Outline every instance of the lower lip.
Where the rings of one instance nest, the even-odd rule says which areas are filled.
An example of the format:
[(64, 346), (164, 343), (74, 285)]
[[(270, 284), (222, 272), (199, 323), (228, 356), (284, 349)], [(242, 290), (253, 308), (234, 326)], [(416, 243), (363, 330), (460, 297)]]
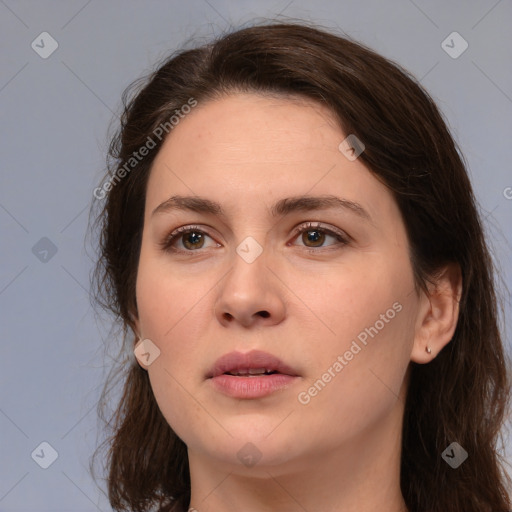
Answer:
[(215, 388), (219, 391), (231, 397), (245, 399), (260, 398), (271, 394), (281, 389), (288, 387), (297, 377), (283, 374), (274, 374), (262, 376), (243, 377), (224, 374), (210, 379)]

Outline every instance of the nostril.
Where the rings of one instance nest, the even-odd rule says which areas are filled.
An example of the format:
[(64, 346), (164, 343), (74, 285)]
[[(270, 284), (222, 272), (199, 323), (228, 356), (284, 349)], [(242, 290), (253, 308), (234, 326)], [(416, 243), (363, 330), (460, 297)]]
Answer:
[(259, 315), (265, 318), (269, 317), (271, 315), (266, 311), (261, 311), (257, 313), (259, 314)]

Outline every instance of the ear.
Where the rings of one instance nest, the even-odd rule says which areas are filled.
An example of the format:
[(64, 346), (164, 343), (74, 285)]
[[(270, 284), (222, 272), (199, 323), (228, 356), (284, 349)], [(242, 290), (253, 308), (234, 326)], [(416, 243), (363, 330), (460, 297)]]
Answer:
[[(411, 354), (411, 360), (420, 364), (428, 363), (450, 342), (456, 329), (459, 313), (459, 304), (462, 292), (462, 277), (460, 267), (457, 263), (450, 263), (437, 272), (433, 284), (429, 284), (429, 293), (421, 292), (420, 305), (416, 324), (414, 344)], [(426, 351), (427, 347), (431, 348), (431, 354)]]

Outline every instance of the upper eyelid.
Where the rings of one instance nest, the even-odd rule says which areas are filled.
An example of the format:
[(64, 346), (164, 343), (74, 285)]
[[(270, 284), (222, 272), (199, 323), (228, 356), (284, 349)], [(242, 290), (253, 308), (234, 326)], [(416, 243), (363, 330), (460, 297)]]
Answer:
[(318, 229), (341, 237), (344, 239), (349, 239), (351, 238), (345, 231), (340, 229), (333, 226), (327, 225), (319, 221), (307, 221), (300, 224), (295, 228), (293, 230), (293, 234), (298, 233), (309, 230)]
[(208, 236), (213, 239), (212, 235), (209, 234), (208, 230), (205, 230), (203, 226), (196, 225), (190, 224), (192, 225), (187, 225), (181, 226), (171, 231), (164, 236), (162, 243), (164, 246), (172, 242), (174, 243), (179, 236), (185, 234), (189, 232), (197, 231)]
[[(292, 232), (295, 233), (298, 231), (308, 229), (313, 229), (315, 228), (333, 232), (342, 235), (348, 236), (344, 231), (338, 228), (323, 223), (319, 221), (305, 221), (293, 228)], [(208, 236), (212, 236), (208, 233), (208, 229), (215, 229), (207, 225), (205, 230), (203, 225), (199, 225), (191, 224), (182, 226), (181, 226), (173, 230), (168, 234), (166, 238), (168, 238), (174, 234), (175, 235), (181, 234), (185, 232), (196, 230), (208, 235)]]
[[(344, 230), (325, 224), (320, 221), (305, 221), (293, 228), (292, 232), (294, 237), (302, 232), (309, 230), (318, 229), (325, 232), (330, 236), (339, 236), (343, 241), (347, 242), (352, 239)], [(161, 245), (165, 246), (169, 246), (178, 241), (180, 236), (189, 232), (198, 231), (206, 235), (214, 240), (214, 238), (208, 231), (208, 229), (204, 229), (204, 226), (193, 224), (181, 226), (173, 230), (167, 235), (165, 237)], [(205, 227), (212, 229), (209, 225)]]

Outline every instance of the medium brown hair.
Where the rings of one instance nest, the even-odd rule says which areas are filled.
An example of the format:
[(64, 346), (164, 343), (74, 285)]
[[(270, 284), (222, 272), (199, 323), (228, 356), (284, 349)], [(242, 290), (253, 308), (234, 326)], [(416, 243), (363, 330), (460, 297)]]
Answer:
[[(510, 368), (500, 335), (495, 272), (463, 159), (435, 103), (417, 81), (400, 67), (355, 41), (300, 23), (268, 23), (235, 31), (199, 48), (183, 50), (167, 58), (148, 78), (138, 81), (124, 92), (121, 126), (110, 145), (109, 180), (152, 135), (152, 133), (193, 97), (200, 103), (237, 91), (307, 97), (329, 107), (345, 134), (355, 134), (366, 146), (359, 158), (374, 175), (392, 191), (406, 226), (415, 284), (424, 291), (444, 264), (454, 261), (461, 266), (463, 285), (458, 323), (452, 340), (429, 364), (410, 363), (410, 379), (404, 413), (401, 459), (401, 490), (410, 512), (505, 512), (511, 508), (508, 478), (498, 444), (510, 405)], [(152, 163), (165, 138), (108, 190), (95, 222), (100, 236), (100, 253), (93, 281), (98, 302), (112, 311), (123, 328), (124, 356), (117, 363), (122, 385), (120, 400), (111, 417), (106, 417), (101, 400), (99, 412), (112, 433), (103, 444), (109, 448), (106, 460), (109, 503), (116, 510), (151, 510), (186, 511), (190, 498), (190, 480), (186, 447), (169, 426), (155, 402), (147, 372), (138, 365), (132, 352), (134, 346), (133, 319), (137, 312), (135, 287), (143, 224), (146, 186)], [(455, 440), (470, 454), (468, 460), (454, 470), (441, 458), (442, 451)], [(112, 381), (109, 377), (103, 393), (105, 399)]]

